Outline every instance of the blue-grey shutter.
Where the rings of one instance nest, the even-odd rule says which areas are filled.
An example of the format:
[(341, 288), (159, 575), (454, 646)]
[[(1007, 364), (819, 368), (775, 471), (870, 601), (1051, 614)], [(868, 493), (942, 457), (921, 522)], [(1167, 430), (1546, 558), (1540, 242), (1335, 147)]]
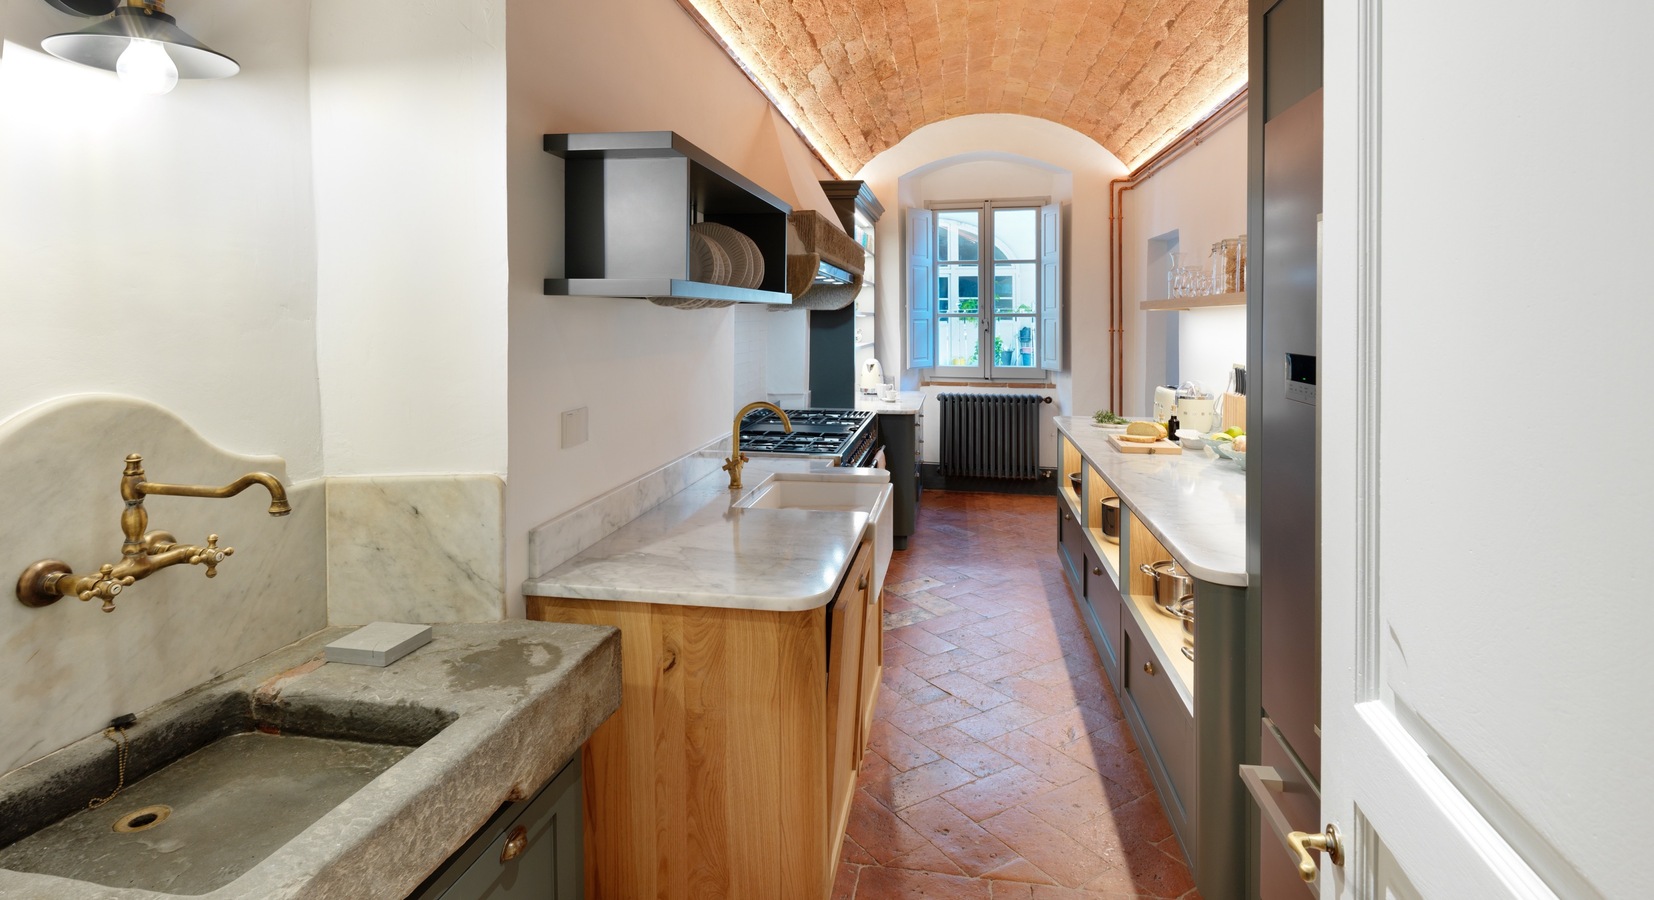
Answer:
[(1040, 305), (1039, 324), (1040, 366), (1046, 370), (1060, 371), (1064, 368), (1062, 327), (1063, 321), (1063, 300), (1061, 256), (1062, 240), (1061, 212), (1059, 203), (1042, 206), (1040, 213)]
[(914, 369), (932, 368), (935, 364), (937, 339), (934, 212), (920, 208), (907, 208), (906, 213), (908, 262), (907, 297), (909, 325), (908, 344), (908, 367)]

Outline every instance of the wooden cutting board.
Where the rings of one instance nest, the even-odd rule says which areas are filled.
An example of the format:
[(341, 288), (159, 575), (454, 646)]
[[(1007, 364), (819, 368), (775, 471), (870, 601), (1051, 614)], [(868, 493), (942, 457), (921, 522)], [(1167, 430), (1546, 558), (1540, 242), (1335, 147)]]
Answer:
[(1182, 448), (1178, 443), (1163, 439), (1153, 443), (1144, 443), (1125, 441), (1119, 434), (1109, 434), (1109, 440), (1116, 450), (1123, 453), (1150, 454), (1182, 454)]

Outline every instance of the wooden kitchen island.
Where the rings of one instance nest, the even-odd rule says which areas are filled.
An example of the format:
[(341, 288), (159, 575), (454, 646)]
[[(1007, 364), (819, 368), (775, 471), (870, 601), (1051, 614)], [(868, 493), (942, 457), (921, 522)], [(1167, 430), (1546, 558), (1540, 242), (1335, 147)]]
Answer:
[(621, 630), (623, 688), (620, 709), (592, 735), (582, 752), (585, 781), (586, 896), (591, 900), (727, 898), (826, 898), (831, 888), (882, 671), (882, 607), (877, 589), (873, 530), (865, 513), (735, 508), (728, 497), (711, 496), (702, 508), (688, 509), (695, 497), (653, 510), (563, 565), (525, 584), (527, 616), (535, 620), (615, 626)]

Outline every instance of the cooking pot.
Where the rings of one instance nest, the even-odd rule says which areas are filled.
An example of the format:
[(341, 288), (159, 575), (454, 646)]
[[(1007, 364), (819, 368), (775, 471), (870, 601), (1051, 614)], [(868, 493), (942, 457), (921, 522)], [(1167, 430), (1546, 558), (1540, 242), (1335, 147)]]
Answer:
[(1082, 482), (1082, 477), (1080, 472), (1069, 473), (1068, 476), (1072, 489), (1076, 495), (1081, 494)]
[(1120, 502), (1118, 497), (1110, 497), (1101, 499), (1100, 526), (1103, 538), (1110, 543), (1118, 544), (1120, 540)]
[(1155, 601), (1165, 611), (1170, 612), (1179, 601), (1193, 596), (1193, 579), (1173, 560), (1164, 560), (1140, 566), (1142, 572), (1153, 577), (1155, 581)]

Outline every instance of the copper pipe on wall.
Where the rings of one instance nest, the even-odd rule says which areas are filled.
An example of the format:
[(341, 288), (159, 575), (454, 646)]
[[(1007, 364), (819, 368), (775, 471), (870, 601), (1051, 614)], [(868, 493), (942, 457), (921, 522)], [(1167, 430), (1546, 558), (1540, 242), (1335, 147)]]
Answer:
[(1124, 326), (1123, 275), (1123, 204), (1126, 192), (1133, 189), (1200, 144), (1211, 135), (1247, 111), (1248, 87), (1243, 85), (1237, 92), (1206, 116), (1194, 124), (1176, 139), (1125, 176), (1110, 181), (1110, 326), (1110, 408), (1118, 413), (1123, 411), (1123, 344)]

